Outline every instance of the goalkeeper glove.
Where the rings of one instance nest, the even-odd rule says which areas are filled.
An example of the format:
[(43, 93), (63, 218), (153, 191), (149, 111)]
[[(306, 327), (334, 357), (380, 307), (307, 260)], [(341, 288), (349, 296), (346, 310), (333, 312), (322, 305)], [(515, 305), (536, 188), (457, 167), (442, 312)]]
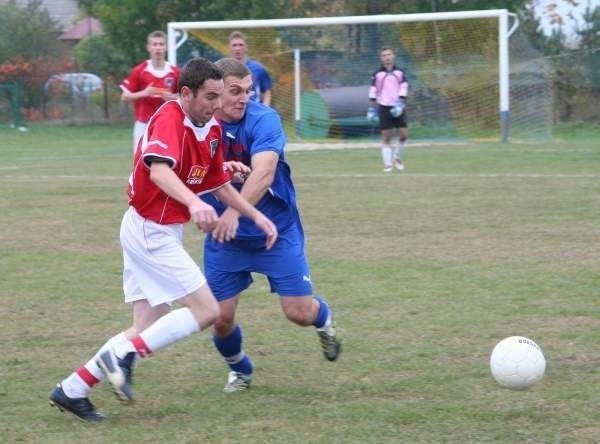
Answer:
[(368, 107), (367, 113), (366, 117), (369, 122), (377, 122), (378, 120), (378, 114), (377, 109), (378, 108), (370, 106), (372, 107)]
[(403, 112), (405, 107), (405, 103), (404, 100), (400, 99), (399, 101), (395, 103), (393, 107), (390, 110), (390, 114), (395, 118), (401, 116)]

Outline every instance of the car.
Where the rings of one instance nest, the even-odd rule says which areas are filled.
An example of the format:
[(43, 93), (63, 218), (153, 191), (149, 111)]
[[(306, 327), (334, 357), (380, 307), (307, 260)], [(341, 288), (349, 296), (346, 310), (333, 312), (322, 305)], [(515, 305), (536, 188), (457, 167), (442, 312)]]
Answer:
[(102, 79), (96, 75), (91, 73), (64, 73), (52, 75), (47, 81), (44, 86), (44, 91), (46, 95), (57, 88), (66, 87), (75, 96), (89, 97), (94, 92), (102, 89)]

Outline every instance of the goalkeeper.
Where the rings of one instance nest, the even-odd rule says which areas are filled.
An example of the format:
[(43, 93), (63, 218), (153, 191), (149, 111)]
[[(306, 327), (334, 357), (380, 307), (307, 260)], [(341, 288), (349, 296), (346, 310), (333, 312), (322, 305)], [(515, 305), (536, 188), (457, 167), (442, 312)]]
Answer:
[[(379, 121), (382, 138), (381, 152), (384, 165), (384, 172), (390, 172), (395, 168), (400, 171), (404, 170), (403, 155), (408, 134), (407, 129), (407, 122), (405, 110), (405, 104), (408, 88), (405, 72), (395, 65), (395, 55), (392, 49), (388, 47), (383, 47), (380, 52), (380, 58), (382, 65), (373, 73), (369, 90), (369, 105), (367, 117), (371, 121)], [(392, 152), (391, 141), (393, 128), (398, 128), (398, 140)]]

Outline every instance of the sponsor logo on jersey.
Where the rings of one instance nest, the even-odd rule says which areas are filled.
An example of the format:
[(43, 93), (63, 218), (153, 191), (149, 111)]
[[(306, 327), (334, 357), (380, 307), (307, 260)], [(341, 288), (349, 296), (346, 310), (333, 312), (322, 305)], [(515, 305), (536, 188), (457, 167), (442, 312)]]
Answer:
[(197, 185), (201, 184), (209, 168), (197, 165), (191, 167), (186, 183), (190, 185)]

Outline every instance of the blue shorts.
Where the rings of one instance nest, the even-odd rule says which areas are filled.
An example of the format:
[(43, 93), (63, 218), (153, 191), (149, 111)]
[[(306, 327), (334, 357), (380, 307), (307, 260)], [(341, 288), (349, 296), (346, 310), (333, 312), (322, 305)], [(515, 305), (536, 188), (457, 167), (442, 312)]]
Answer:
[(271, 250), (266, 250), (264, 240), (233, 240), (229, 242), (220, 243), (213, 240), (210, 236), (206, 236), (204, 247), (204, 272), (209, 285), (216, 299), (222, 301), (234, 297), (250, 286), (253, 281), (251, 274), (253, 272), (265, 275), (270, 283), (271, 291), (282, 296), (308, 296), (313, 294), (310, 271), (304, 251), (304, 238), (295, 226), (283, 233), (279, 233), (278, 240)]

